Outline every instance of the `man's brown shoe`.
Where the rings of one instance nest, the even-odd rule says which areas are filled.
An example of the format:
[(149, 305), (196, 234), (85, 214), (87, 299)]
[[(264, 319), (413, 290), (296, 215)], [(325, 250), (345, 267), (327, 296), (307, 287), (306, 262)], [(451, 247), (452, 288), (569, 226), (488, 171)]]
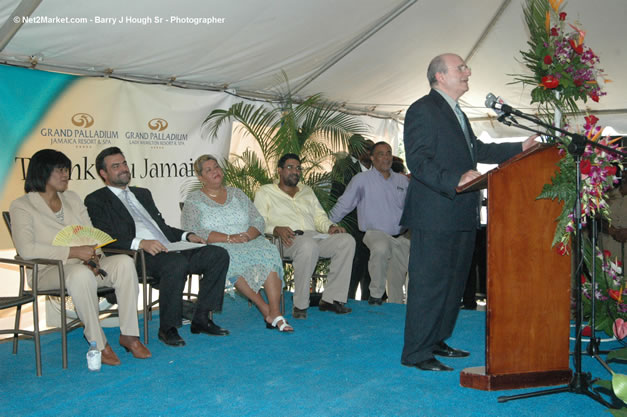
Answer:
[(101, 363), (106, 365), (115, 366), (120, 365), (121, 361), (112, 349), (110, 345), (107, 343), (105, 347), (101, 352)]
[(120, 335), (119, 343), (127, 352), (131, 352), (135, 358), (142, 359), (151, 358), (151, 353), (140, 341), (138, 337), (132, 336)]

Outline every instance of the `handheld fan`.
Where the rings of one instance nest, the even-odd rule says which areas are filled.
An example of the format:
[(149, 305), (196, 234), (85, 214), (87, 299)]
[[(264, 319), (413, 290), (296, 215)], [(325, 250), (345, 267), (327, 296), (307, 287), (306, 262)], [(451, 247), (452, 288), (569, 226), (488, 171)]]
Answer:
[(97, 247), (101, 247), (116, 241), (111, 236), (101, 230), (90, 226), (74, 225), (67, 226), (57, 233), (52, 243), (55, 246), (69, 246), (92, 245), (97, 245)]

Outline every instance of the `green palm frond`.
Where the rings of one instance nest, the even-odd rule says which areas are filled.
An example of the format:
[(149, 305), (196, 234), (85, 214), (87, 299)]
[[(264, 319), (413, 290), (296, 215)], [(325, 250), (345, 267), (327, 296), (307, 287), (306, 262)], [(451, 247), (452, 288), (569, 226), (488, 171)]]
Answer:
[(225, 183), (242, 190), (252, 201), (254, 198), (254, 194), (261, 185), (272, 183), (273, 179), (264, 165), (254, 151), (247, 150), (241, 155), (233, 155), (231, 161), (225, 161), (223, 165), (224, 176)]
[(241, 155), (232, 155), (223, 167), (226, 183), (241, 189), (251, 198), (258, 187), (271, 182), (275, 176), (277, 160), (286, 153), (298, 154), (303, 162), (303, 170), (302, 182), (312, 186), (322, 202), (327, 201), (331, 182), (330, 174), (322, 174), (334, 161), (334, 152), (348, 149), (348, 140), (354, 134), (365, 134), (367, 126), (354, 116), (338, 112), (339, 104), (325, 100), (321, 94), (315, 94), (297, 103), (290, 91), (286, 73), (282, 72), (277, 78), (277, 94), (280, 98), (276, 103), (236, 103), (226, 110), (215, 110), (203, 121), (211, 137), (216, 137), (220, 128), (229, 122), (239, 122), (238, 129), (255, 140), (260, 150), (259, 156), (249, 149)]

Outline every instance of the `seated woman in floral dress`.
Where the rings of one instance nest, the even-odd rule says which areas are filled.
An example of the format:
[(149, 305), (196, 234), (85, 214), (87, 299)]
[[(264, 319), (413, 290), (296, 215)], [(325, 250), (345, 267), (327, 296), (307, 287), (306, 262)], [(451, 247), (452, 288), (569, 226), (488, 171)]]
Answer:
[[(262, 314), (268, 327), (284, 332), (292, 332), (293, 328), (280, 313), (280, 299), (283, 283), (283, 269), (278, 249), (262, 235), (265, 228), (264, 221), (249, 198), (240, 189), (223, 186), (224, 174), (215, 157), (208, 155), (202, 155), (194, 162), (194, 170), (203, 185), (202, 189), (190, 193), (184, 204), (181, 221), (183, 229), (195, 232), (198, 236), (206, 238), (208, 243), (223, 247), (229, 252), (230, 263), (226, 282), (233, 284), (238, 291), (253, 302)], [(264, 287), (268, 300), (268, 304), (258, 291)]]

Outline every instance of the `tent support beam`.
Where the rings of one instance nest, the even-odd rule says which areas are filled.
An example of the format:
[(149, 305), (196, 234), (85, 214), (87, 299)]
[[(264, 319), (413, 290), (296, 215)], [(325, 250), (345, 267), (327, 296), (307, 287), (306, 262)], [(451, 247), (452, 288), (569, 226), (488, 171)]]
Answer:
[(0, 28), (0, 53), (15, 35), (24, 23), (24, 18), (30, 16), (40, 4), (42, 0), (22, 0), (4, 24)]
[(292, 94), (296, 94), (325, 72), (343, 58), (384, 27), (401, 14), (408, 8), (417, 2), (417, 0), (408, 0), (406, 1), (384, 16), (372, 26), (352, 40), (347, 46), (339, 51), (328, 61), (312, 74), (296, 85), (291, 91)]
[[(79, 76), (101, 78), (108, 78), (137, 83), (157, 85), (165, 85), (180, 88), (219, 92), (224, 92), (243, 99), (276, 102), (281, 100), (281, 97), (273, 93), (266, 93), (257, 91), (239, 90), (225, 88), (223, 84), (218, 86), (205, 83), (199, 83), (173, 80), (170, 78), (165, 79), (152, 76), (131, 75), (99, 70), (91, 70), (81, 69), (63, 66), (35, 63), (31, 61), (27, 61), (0, 59), (0, 65), (4, 65), (25, 68), (33, 68), (38, 70)], [(366, 110), (364, 106), (352, 106), (348, 105), (342, 106), (338, 106), (337, 111), (349, 114), (358, 115), (365, 115), (378, 118), (399, 120), (403, 111), (408, 107), (404, 105), (402, 110), (391, 112), (371, 110)], [(306, 99), (294, 95), (294, 102), (301, 103)]]
[(474, 56), (481, 45), (487, 37), (495, 25), (511, 2), (511, 0), (503, 0), (500, 6), (488, 24), (484, 29), (481, 35), (468, 54), (465, 58), (465, 62), (468, 63)]

